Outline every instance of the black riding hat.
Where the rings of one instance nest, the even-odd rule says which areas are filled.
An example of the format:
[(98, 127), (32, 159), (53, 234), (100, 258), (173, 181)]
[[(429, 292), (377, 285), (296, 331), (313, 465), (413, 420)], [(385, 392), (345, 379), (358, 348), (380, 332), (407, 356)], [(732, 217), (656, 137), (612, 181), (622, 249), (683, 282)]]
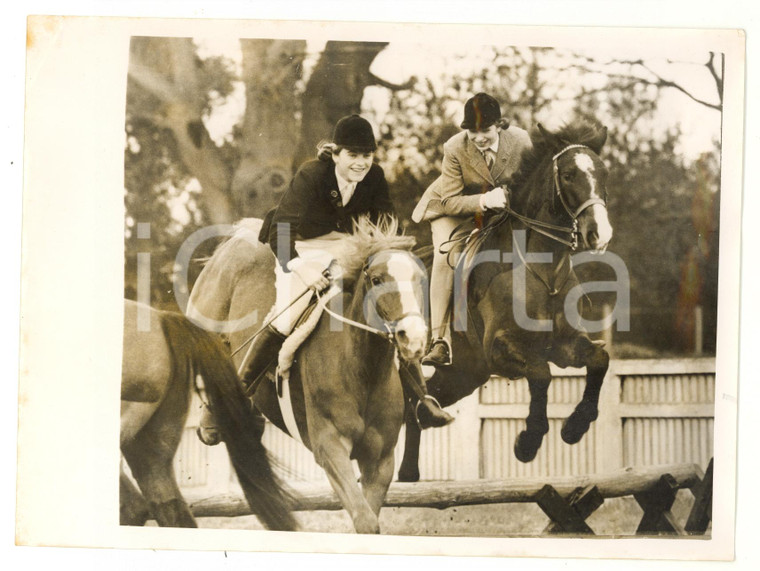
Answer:
[(501, 113), (499, 103), (491, 96), (485, 93), (481, 92), (472, 97), (465, 103), (464, 114), (464, 119), (461, 124), (461, 128), (471, 130), (477, 130), (486, 129), (497, 122), (501, 117)]
[(333, 143), (339, 146), (355, 152), (374, 152), (377, 146), (373, 130), (369, 122), (365, 119), (356, 114), (340, 118), (335, 127), (333, 137)]

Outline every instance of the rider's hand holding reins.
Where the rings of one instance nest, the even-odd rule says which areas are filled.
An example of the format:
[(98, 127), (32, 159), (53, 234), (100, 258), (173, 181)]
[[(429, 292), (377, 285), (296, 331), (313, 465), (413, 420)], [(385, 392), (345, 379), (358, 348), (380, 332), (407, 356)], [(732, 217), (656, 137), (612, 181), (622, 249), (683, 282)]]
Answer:
[(491, 209), (490, 210), (502, 209), (506, 207), (508, 203), (508, 191), (502, 187), (497, 187), (485, 193), (481, 196), (480, 203), (481, 210)]
[(302, 258), (295, 258), (288, 263), (288, 268), (295, 273), (306, 286), (318, 292), (325, 290), (330, 284), (330, 274), (326, 271), (322, 265), (312, 260), (305, 260)]

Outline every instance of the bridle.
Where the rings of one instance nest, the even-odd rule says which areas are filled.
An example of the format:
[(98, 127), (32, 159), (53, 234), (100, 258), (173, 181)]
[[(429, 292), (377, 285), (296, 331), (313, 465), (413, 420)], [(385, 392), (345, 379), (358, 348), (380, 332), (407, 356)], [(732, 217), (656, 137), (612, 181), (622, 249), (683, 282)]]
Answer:
[(578, 148), (591, 149), (585, 145), (579, 144), (571, 144), (564, 148), (552, 157), (554, 186), (555, 192), (566, 211), (573, 221), (575, 226), (577, 226), (577, 219), (583, 211), (593, 205), (598, 204), (606, 207), (606, 201), (600, 197), (596, 196), (588, 199), (579, 205), (574, 211), (570, 209), (561, 190), (559, 179), (558, 159), (567, 151)]
[[(553, 183), (553, 193), (559, 200), (572, 222), (570, 227), (557, 225), (537, 220), (520, 214), (508, 207), (509, 215), (521, 221), (529, 228), (551, 239), (567, 246), (573, 251), (577, 250), (579, 239), (578, 218), (585, 210), (593, 205), (598, 204), (606, 207), (606, 201), (600, 197), (592, 197), (582, 203), (574, 210), (570, 208), (562, 191), (559, 179), (558, 159), (567, 152), (573, 149), (591, 149), (585, 145), (579, 144), (571, 144), (562, 149), (552, 157)], [(564, 238), (562, 234), (566, 234), (569, 238)]]
[[(588, 146), (581, 144), (570, 144), (563, 148), (552, 157), (553, 183), (552, 194), (558, 198), (572, 222), (572, 226), (562, 226), (534, 219), (514, 211), (511, 207), (507, 206), (503, 211), (506, 215), (496, 220), (494, 224), (472, 234), (468, 233), (455, 237), (460, 227), (455, 228), (450, 239), (441, 246), (441, 252), (450, 254), (455, 248), (456, 243), (463, 241), (468, 249), (476, 249), (496, 227), (513, 218), (519, 220), (529, 229), (534, 231), (568, 247), (572, 251), (577, 251), (580, 232), (578, 226), (578, 218), (585, 210), (594, 205), (598, 204), (606, 207), (606, 201), (600, 197), (592, 197), (582, 203), (575, 209), (570, 208), (562, 191), (559, 179), (558, 161), (561, 156), (572, 149), (587, 149), (593, 152)], [(527, 262), (522, 252), (515, 246), (516, 251), (522, 262), (546, 287), (551, 295), (555, 295), (559, 292), (557, 287), (552, 287), (548, 282), (535, 272)], [(564, 255), (555, 269), (555, 273), (558, 273), (567, 260)], [(443, 252), (443, 247), (454, 243), (448, 252)]]
[[(424, 318), (419, 311), (408, 311), (395, 320), (391, 320), (377, 312), (383, 321), (383, 329), (376, 328), (371, 326), (351, 319), (337, 313), (328, 308), (326, 304), (323, 304), (325, 312), (335, 319), (350, 326), (375, 334), (383, 338), (387, 341), (395, 345), (397, 344), (397, 331), (399, 323), (408, 317), (413, 316), (417, 316), (424, 320)], [(361, 271), (366, 286), (371, 284), (371, 279), (368, 272), (368, 263), (365, 263)], [(316, 297), (321, 298), (318, 292)]]

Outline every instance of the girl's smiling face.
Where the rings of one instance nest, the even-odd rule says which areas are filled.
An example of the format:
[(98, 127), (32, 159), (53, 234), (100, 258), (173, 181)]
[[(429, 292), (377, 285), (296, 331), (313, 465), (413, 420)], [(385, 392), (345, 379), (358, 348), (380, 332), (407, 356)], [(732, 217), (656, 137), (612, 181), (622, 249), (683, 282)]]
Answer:
[(361, 182), (371, 167), (374, 155), (374, 152), (358, 152), (343, 148), (337, 153), (333, 153), (332, 157), (336, 165), (336, 169), (339, 175), (345, 180), (349, 182)]
[(467, 136), (481, 152), (491, 147), (497, 140), (499, 132), (499, 128), (495, 125), (492, 125), (487, 128), (478, 130), (467, 130)]

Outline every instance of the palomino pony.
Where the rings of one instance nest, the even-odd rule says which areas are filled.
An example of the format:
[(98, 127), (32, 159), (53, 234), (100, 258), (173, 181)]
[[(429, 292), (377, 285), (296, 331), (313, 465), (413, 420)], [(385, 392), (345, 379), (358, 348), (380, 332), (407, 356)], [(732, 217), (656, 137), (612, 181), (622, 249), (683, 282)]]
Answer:
[[(540, 126), (532, 135), (534, 149), (523, 157), (521, 167), (510, 186), (513, 190), (511, 207), (491, 217), (468, 243), (460, 260), (460, 267), (469, 277), (461, 295), (466, 294), (466, 323), (460, 324), (452, 339), (455, 362), (450, 367), (438, 368), (428, 382), (428, 391), (445, 407), (474, 392), (494, 374), (513, 379), (527, 377), (531, 399), (525, 430), (518, 435), (514, 447), (516, 457), (525, 463), (533, 460), (549, 427), (546, 411), (547, 392), (551, 379), (549, 361), (561, 367), (586, 367), (587, 377), (583, 398), (563, 424), (561, 435), (566, 443), (577, 443), (597, 417), (599, 391), (608, 367), (609, 356), (599, 343), (592, 342), (579, 323), (571, 323), (565, 314), (564, 303), (568, 293), (579, 284), (570, 262), (570, 254), (578, 248), (600, 253), (606, 249), (612, 235), (606, 209), (606, 167), (597, 155), (606, 140), (606, 128), (582, 121), (551, 134)], [(413, 423), (407, 423), (405, 453), (399, 473), (401, 481), (416, 481), (419, 477), (418, 463), (420, 431)]]
[[(337, 261), (342, 269), (342, 292), (330, 300), (324, 313), (316, 315), (314, 329), (298, 349), (290, 373), (284, 408), (279, 407), (277, 385), (264, 379), (253, 394), (255, 407), (281, 429), (310, 448), (359, 533), (379, 533), (378, 515), (393, 476), (395, 448), (404, 414), (404, 398), (394, 355), (408, 362), (419, 361), (426, 345), (427, 327), (423, 314), (426, 279), (424, 268), (410, 252), (414, 239), (397, 235), (396, 219), (383, 219), (376, 225), (363, 218), (355, 222), (354, 233), (344, 238), (348, 254)], [(257, 241), (260, 221), (242, 221), (237, 232), (216, 250), (196, 280), (188, 307), (188, 315), (199, 324), (228, 334), (232, 348), (241, 348), (261, 323), (257, 318), (266, 314), (274, 300), (274, 257), (269, 247)], [(240, 372), (247, 367), (243, 349), (234, 355)], [(356, 460), (361, 477), (358, 484), (351, 460)], [(301, 334), (297, 328), (287, 342)], [(224, 413), (211, 408), (217, 418)]]
[(198, 527), (178, 488), (173, 468), (173, 460), (182, 435), (197, 374), (203, 377), (207, 395), (216, 409), (225, 411), (219, 422), (236, 473), (252, 510), (269, 529), (295, 530), (295, 522), (288, 510), (287, 497), (271, 469), (266, 451), (260, 443), (263, 424), (249, 414), (249, 403), (243, 392), (226, 348), (215, 335), (202, 330), (179, 314), (159, 311), (133, 301), (125, 300), (120, 444), (122, 453), (142, 494), (122, 470), (120, 477), (120, 521), (122, 525), (142, 525), (149, 519), (155, 519), (160, 526), (179, 527)]

